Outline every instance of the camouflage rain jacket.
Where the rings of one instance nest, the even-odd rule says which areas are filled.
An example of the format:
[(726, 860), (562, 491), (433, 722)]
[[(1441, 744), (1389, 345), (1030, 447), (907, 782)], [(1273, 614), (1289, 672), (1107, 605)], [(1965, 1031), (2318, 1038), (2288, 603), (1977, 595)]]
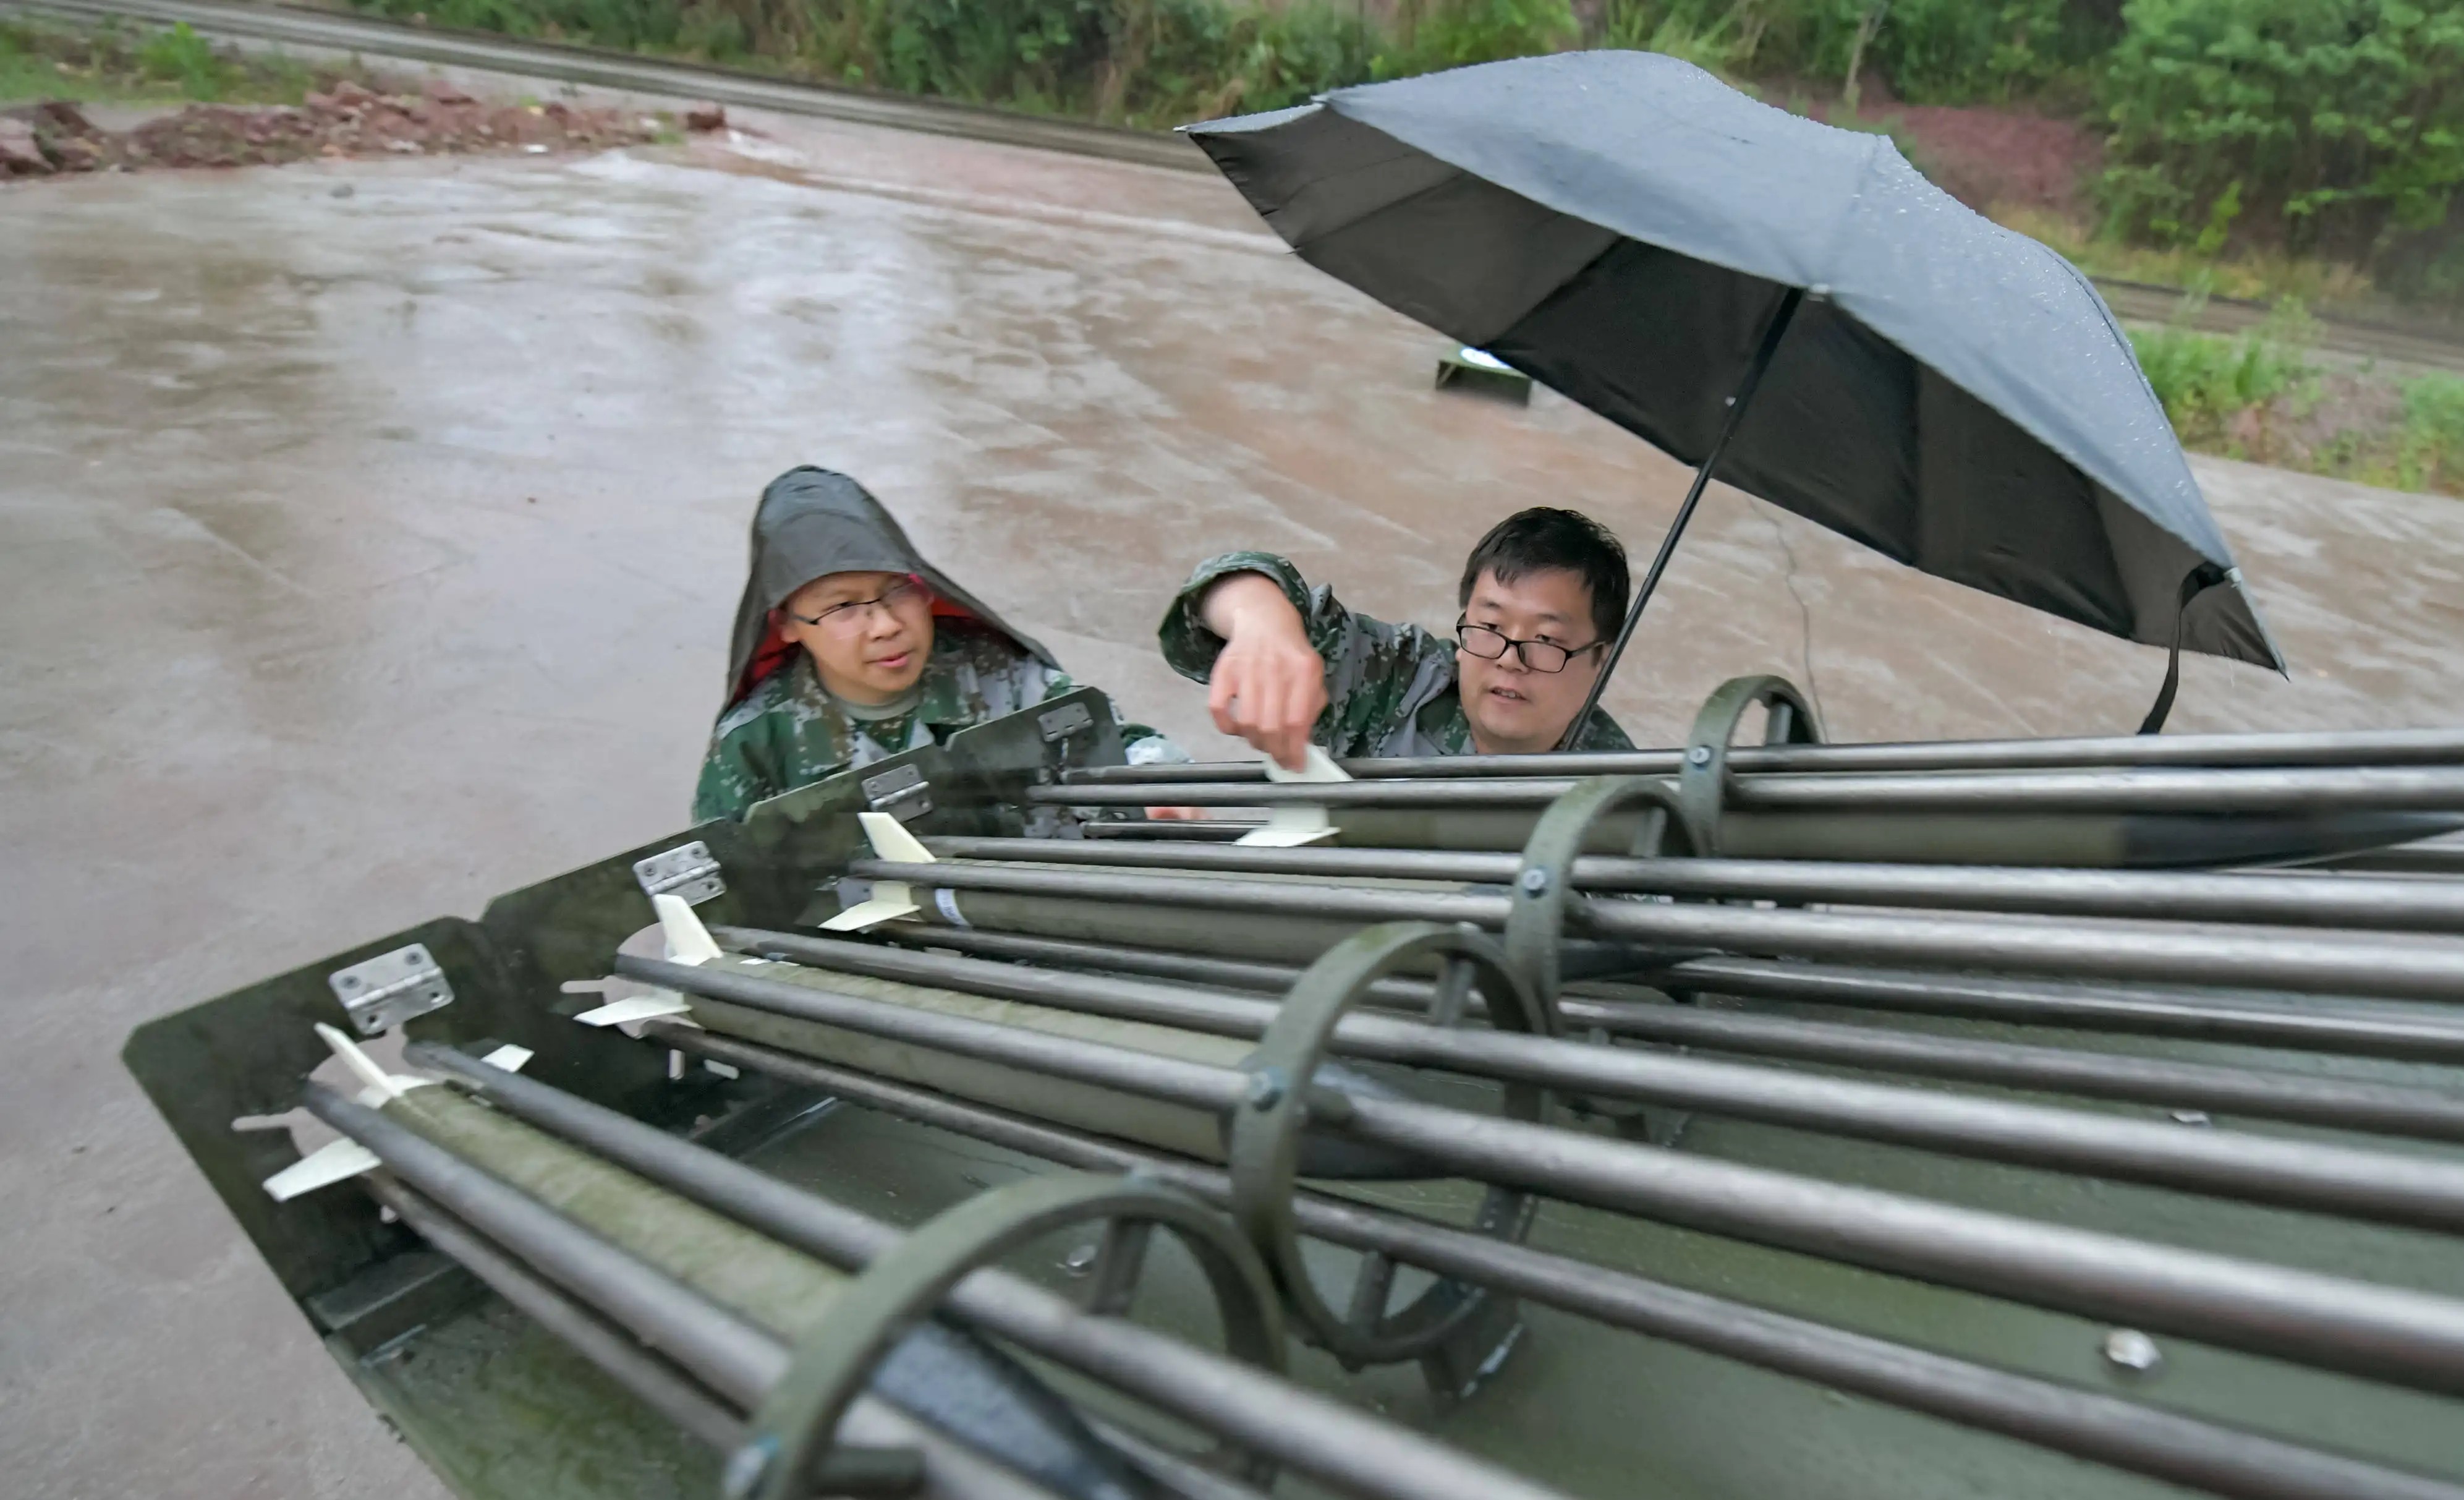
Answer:
[[(1223, 643), (1201, 620), (1198, 603), (1212, 584), (1230, 573), (1254, 570), (1275, 581), (1301, 614), (1312, 645), (1327, 664), (1328, 703), (1311, 739), (1335, 758), (1454, 756), (1473, 753), (1470, 731), (1457, 689), (1454, 641), (1412, 625), (1395, 625), (1354, 613), (1338, 602), (1328, 586), (1311, 587), (1288, 560), (1264, 552), (1233, 552), (1201, 562), (1167, 611), (1158, 632), (1162, 652), (1173, 669), (1193, 680), (1206, 681)], [(1627, 737), (1604, 713), (1594, 713), (1574, 750), (1610, 751), (1633, 748)]]
[[(765, 490), (753, 525), (751, 572), (736, 621), (727, 703), (716, 721), (693, 805), (695, 821), (742, 817), (755, 803), (1074, 690), (1075, 685), (1045, 648), (1012, 628), (917, 554), (895, 521), (872, 496), (846, 475), (807, 467), (784, 474)], [(935, 644), (911, 703), (889, 717), (842, 701), (824, 688), (809, 655), (777, 629), (776, 610), (814, 578), (844, 571), (905, 572), (920, 578), (935, 592)], [(1185, 754), (1143, 725), (1122, 726), (1133, 761), (1186, 760)]]

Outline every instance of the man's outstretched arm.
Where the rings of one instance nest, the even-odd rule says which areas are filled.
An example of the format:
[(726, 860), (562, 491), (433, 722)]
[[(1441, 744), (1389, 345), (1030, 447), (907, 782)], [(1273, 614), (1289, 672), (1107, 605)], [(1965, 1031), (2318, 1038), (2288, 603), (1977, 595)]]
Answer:
[(1210, 706), (1219, 726), (1295, 769), (1305, 761), (1307, 744), (1313, 740), (1337, 757), (1375, 754), (1419, 708), (1452, 682), (1453, 645), (1414, 626), (1389, 624), (1347, 609), (1325, 585), (1311, 587), (1288, 560), (1265, 552), (1233, 552), (1202, 562), (1166, 612), (1158, 629), (1158, 644), (1168, 664), (1183, 676), (1211, 684)]
[(1294, 770), (1303, 767), (1312, 733), (1329, 701), (1326, 681), (1328, 665), (1312, 644), (1304, 618), (1276, 581), (1258, 571), (1238, 571), (1215, 581), (1198, 602), (1197, 613), (1205, 627), (1224, 643), (1209, 673), (1209, 707), (1216, 725)]

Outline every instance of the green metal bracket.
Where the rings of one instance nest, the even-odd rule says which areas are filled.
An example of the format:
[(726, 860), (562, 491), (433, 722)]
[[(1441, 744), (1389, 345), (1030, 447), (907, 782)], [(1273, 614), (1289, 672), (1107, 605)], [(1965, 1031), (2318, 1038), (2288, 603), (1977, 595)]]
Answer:
[(1722, 852), (1719, 835), (1727, 784), (1726, 759), (1738, 723), (1749, 709), (1758, 705), (1767, 708), (1766, 744), (1817, 744), (1822, 742), (1818, 717), (1809, 700), (1786, 679), (1772, 674), (1730, 678), (1708, 697), (1693, 723), (1679, 779), (1679, 802), (1694, 851), (1706, 856)]
[[(798, 1348), (793, 1362), (753, 1417), (747, 1440), (726, 1466), (726, 1500), (803, 1500), (811, 1492), (899, 1491), (901, 1481), (921, 1477), (913, 1459), (888, 1450), (833, 1448), (838, 1425), (881, 1357), (970, 1273), (1045, 1235), (1080, 1224), (1104, 1221), (1110, 1227), (1094, 1279), (1097, 1312), (1117, 1312), (1133, 1284), (1148, 1230), (1159, 1226), (1173, 1231), (1198, 1261), (1215, 1296), (1228, 1351), (1241, 1359), (1280, 1374), (1285, 1366), (1285, 1334), (1270, 1280), (1250, 1246), (1218, 1214), (1192, 1197), (1134, 1177), (1067, 1173), (1024, 1180), (962, 1202), (922, 1225), (848, 1285)], [(1261, 1483), (1272, 1479), (1251, 1458), (1241, 1466)]]
[(1586, 780), (1550, 805), (1524, 849), (1503, 936), (1505, 959), (1538, 1004), (1548, 1036), (1563, 1034), (1556, 1000), (1561, 986), (1561, 948), (1568, 902), (1573, 898), (1572, 867), (1603, 819), (1640, 805), (1648, 807), (1627, 853), (1646, 856), (1663, 853), (1672, 824), (1686, 854), (1695, 852), (1677, 793), (1661, 779), (1641, 777), (1610, 777)]
[[(1565, 1034), (1559, 1001), (1565, 916), (1573, 895), (1573, 867), (1602, 821), (1639, 805), (1646, 808), (1626, 853), (1648, 857), (1669, 852), (1670, 833), (1686, 855), (1694, 852), (1675, 789), (1659, 778), (1627, 777), (1589, 779), (1553, 802), (1536, 825), (1523, 854), (1503, 936), (1507, 960), (1530, 991), (1553, 1037)], [(1565, 1102), (1577, 1114), (1616, 1120), (1621, 1129), (1673, 1141), (1683, 1117), (1630, 1101), (1571, 1097)]]
[[(833, 871), (868, 849), (852, 812), (887, 811), (918, 835), (1056, 837), (1071, 821), (1067, 808), (1027, 805), (1025, 787), (1059, 783), (1062, 770), (1126, 762), (1111, 701), (1097, 689), (1082, 689), (961, 731), (940, 744), (927, 745), (846, 770), (756, 805), (742, 827), (755, 841), (782, 851), (772, 862), (816, 871)], [(807, 888), (796, 893), (792, 924), (816, 927), (843, 908), (835, 887)]]
[[(1451, 1281), (1439, 1281), (1398, 1312), (1386, 1309), (1395, 1265), (1379, 1253), (1365, 1256), (1345, 1311), (1340, 1313), (1321, 1297), (1303, 1256), (1293, 1204), (1303, 1127), (1308, 1114), (1339, 1112), (1342, 1100), (1311, 1087), (1337, 1024), (1377, 981), (1419, 960), (1439, 962), (1441, 1005), (1452, 995), (1454, 1015), (1434, 1014), (1439, 1025), (1460, 1018), (1462, 997), (1476, 986), (1486, 1000), (1493, 1026), (1529, 1034), (1545, 1031), (1544, 1013), (1492, 939), (1475, 931), (1429, 923), (1390, 923), (1368, 928), (1329, 950), (1297, 979), (1244, 1069), (1251, 1076), (1247, 1099), (1233, 1116), (1230, 1144), (1233, 1216), (1273, 1269), (1287, 1307), (1307, 1335), (1350, 1368), (1428, 1357), (1481, 1314), (1491, 1293)], [(1477, 1232), (1517, 1242), (1528, 1232), (1536, 1202), (1526, 1191), (1490, 1186), (1473, 1223)], [(1503, 1113), (1513, 1119), (1537, 1120), (1546, 1109), (1546, 1090), (1511, 1083), (1504, 1091)]]

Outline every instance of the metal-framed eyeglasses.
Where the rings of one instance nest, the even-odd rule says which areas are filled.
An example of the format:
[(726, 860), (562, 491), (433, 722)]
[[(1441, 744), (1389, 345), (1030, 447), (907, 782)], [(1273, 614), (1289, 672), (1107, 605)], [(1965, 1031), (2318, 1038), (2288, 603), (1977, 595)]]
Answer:
[(789, 616), (803, 624), (840, 633), (849, 632), (863, 628), (876, 610), (891, 611), (930, 598), (929, 590), (920, 581), (911, 576), (894, 581), (874, 598), (844, 602), (808, 616), (786, 610)]
[(1470, 623), (1466, 617), (1458, 620), (1454, 632), (1461, 648), (1475, 657), (1486, 660), (1502, 659), (1510, 649), (1529, 671), (1551, 674), (1562, 673), (1573, 658), (1602, 650), (1609, 643), (1600, 640), (1584, 647), (1569, 649), (1549, 641), (1513, 639), (1491, 627)]

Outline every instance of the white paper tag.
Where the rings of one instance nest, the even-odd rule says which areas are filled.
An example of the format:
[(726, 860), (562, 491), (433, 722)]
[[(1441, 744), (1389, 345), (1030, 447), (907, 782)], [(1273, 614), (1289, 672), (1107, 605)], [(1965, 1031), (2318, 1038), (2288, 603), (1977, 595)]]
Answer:
[[(1266, 824), (1243, 835), (1236, 843), (1243, 846), (1279, 848), (1297, 847), (1333, 838), (1338, 830), (1325, 807), (1312, 805), (1282, 805), (1270, 809)], [(1309, 745), (1304, 768), (1296, 771), (1286, 768), (1270, 757), (1264, 762), (1267, 781), (1277, 783), (1321, 783), (1346, 782), (1352, 780), (1319, 746)]]

